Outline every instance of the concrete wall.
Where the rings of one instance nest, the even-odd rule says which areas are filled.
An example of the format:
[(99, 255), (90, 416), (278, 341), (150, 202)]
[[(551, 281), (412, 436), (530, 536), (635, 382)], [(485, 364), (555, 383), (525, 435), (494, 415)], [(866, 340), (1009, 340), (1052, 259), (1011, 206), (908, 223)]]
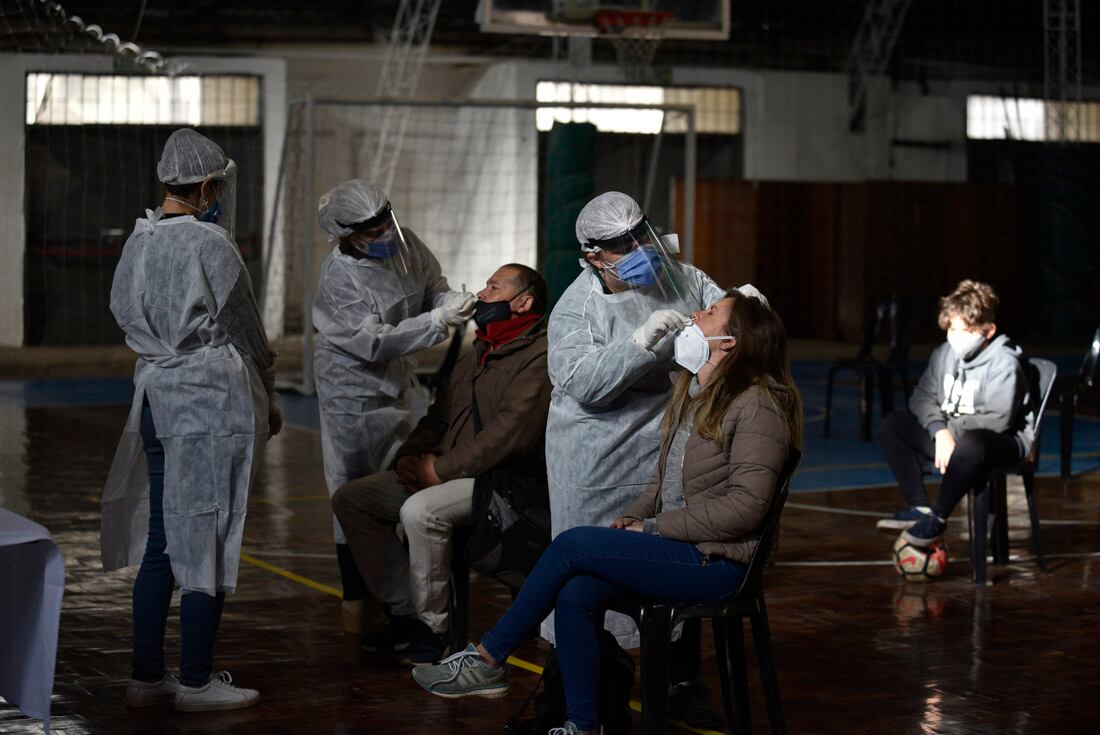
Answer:
[[(673, 85), (731, 85), (742, 89), (743, 179), (765, 181), (846, 182), (870, 180), (963, 181), (966, 177), (966, 95), (1005, 93), (995, 85), (962, 81), (920, 88), (908, 83), (892, 89), (884, 79), (869, 98), (865, 129), (855, 134), (848, 129), (847, 77), (837, 74), (692, 68), (671, 70), (666, 83)], [(288, 101), (306, 95), (352, 99), (373, 98), (384, 53), (379, 47), (271, 47), (248, 50), (256, 56), (183, 59), (197, 72), (252, 72), (262, 75), (265, 134), (265, 244), (275, 284), (286, 281), (283, 227), (270, 228)], [(495, 121), (495, 156), (531, 157), (527, 165), (515, 165), (508, 187), (474, 176), (454, 183), (509, 195), (491, 200), (482, 197), (473, 209), (463, 209), (453, 202), (431, 212), (432, 198), (411, 193), (406, 217), (423, 235), (440, 237), (443, 265), (471, 287), (479, 281), (481, 267), (466, 259), (469, 237), (441, 226), (442, 218), (460, 213), (471, 222), (494, 210), (500, 233), (516, 233), (514, 242), (496, 243), (500, 256), (533, 263), (537, 224), (536, 137), (527, 114), (512, 115), (513, 130), (505, 130), (509, 120)], [(26, 70), (111, 71), (109, 56), (6, 56), (0, 66), (0, 96), (18, 102), (0, 108), (0, 163), (8, 173), (0, 181), (0, 252), (7, 266), (0, 277), (0, 344), (20, 344), (23, 332), (22, 264), (24, 251), (23, 190), (23, 89)], [(623, 71), (616, 65), (574, 66), (567, 62), (503, 60), (467, 56), (438, 48), (426, 60), (417, 95), (424, 99), (533, 99), (537, 81), (626, 82)], [(283, 332), (284, 290), (268, 288), (264, 319), (272, 336)], [(456, 125), (456, 143), (463, 145), (477, 137), (474, 118)], [(473, 146), (463, 151), (472, 163), (485, 153)], [(1020, 89), (1018, 94), (1036, 96), (1037, 90)]]

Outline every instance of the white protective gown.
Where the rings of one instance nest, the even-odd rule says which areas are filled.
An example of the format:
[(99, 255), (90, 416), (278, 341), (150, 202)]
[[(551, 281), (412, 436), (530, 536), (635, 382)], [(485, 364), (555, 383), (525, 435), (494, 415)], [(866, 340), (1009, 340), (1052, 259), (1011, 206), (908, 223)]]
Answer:
[[(553, 388), (546, 433), (546, 451), (553, 536), (576, 526), (608, 526), (641, 493), (656, 469), (660, 440), (660, 423), (672, 392), (671, 372), (679, 369), (672, 359), (672, 335), (666, 336), (655, 348), (660, 357), (634, 342), (633, 334), (651, 312), (672, 307), (688, 315), (721, 299), (725, 293), (704, 272), (689, 265), (682, 265), (684, 278), (701, 301), (670, 303), (654, 288), (608, 295), (591, 268), (585, 268), (557, 303), (549, 319), (549, 373)], [(609, 612), (607, 628), (629, 649), (638, 645), (634, 626), (630, 618)], [(553, 616), (542, 625), (543, 636), (553, 642)]]
[(140, 428), (143, 401), (147, 396), (165, 455), (163, 511), (168, 554), (177, 585), (185, 591), (232, 592), (235, 588), (249, 491), (256, 473), (259, 449), (268, 436), (268, 400), (259, 372), (271, 366), (272, 358), (248, 274), (238, 250), (223, 228), (184, 215), (165, 219), (160, 208), (137, 220), (115, 273), (109, 305), (131, 348), (138, 353), (134, 377), (136, 395), (102, 497), (101, 552), (106, 571), (140, 563), (146, 543), (149, 511), (149, 486)]
[[(436, 258), (411, 230), (404, 229), (408, 250), (404, 255), (408, 274), (387, 260), (348, 257), (335, 247), (322, 266), (320, 283), (313, 307), (313, 321), (318, 333), (314, 364), (322, 430), (322, 449), (326, 482), (330, 496), (346, 482), (383, 470), (416, 423), (410, 395), (416, 386), (415, 363), (406, 356), (445, 340), (449, 329), (433, 319), (430, 312), (453, 296)], [(334, 518), (334, 534), (337, 545), (347, 543), (342, 531)]]

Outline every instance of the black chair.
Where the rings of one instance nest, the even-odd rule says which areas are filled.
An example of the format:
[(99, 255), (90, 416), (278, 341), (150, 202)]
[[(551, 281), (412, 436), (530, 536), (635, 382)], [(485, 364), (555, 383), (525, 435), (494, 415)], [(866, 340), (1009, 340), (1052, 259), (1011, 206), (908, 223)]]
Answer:
[[(1030, 388), (1029, 392), (1037, 405), (1035, 438), (1025, 457), (1018, 464), (993, 468), (983, 486), (977, 486), (969, 492), (968, 515), (972, 569), (972, 580), (975, 585), (984, 585), (986, 581), (987, 535), (995, 564), (1008, 564), (1009, 557), (1007, 510), (1007, 474), (1016, 474), (1022, 477), (1027, 500), (1032, 536), (1032, 542), (1040, 569), (1046, 571), (1045, 559), (1042, 545), (1034, 478), (1039, 459), (1042, 420), (1056, 377), (1057, 369), (1054, 363), (1046, 359), (1030, 358), (1025, 364)], [(990, 532), (988, 522), (991, 512), (993, 516), (993, 527)]]
[[(836, 373), (841, 370), (853, 370), (859, 378), (859, 403), (861, 436), (864, 441), (870, 441), (872, 434), (872, 408), (876, 377), (879, 381), (881, 411), (884, 416), (893, 410), (894, 373), (901, 377), (905, 394), (909, 394), (908, 358), (911, 341), (912, 321), (911, 310), (908, 299), (893, 297), (878, 304), (873, 313), (868, 316), (864, 331), (863, 341), (856, 355), (852, 358), (835, 360), (829, 368), (827, 380), (824, 425), (824, 436), (829, 437), (831, 424), (832, 399)], [(889, 330), (889, 351), (885, 360), (879, 360), (873, 357), (874, 347), (887, 329)]]
[(1077, 375), (1064, 376), (1057, 381), (1060, 397), (1061, 421), (1061, 455), (1060, 473), (1063, 492), (1068, 492), (1071, 485), (1071, 467), (1076, 405), (1080, 396), (1092, 390), (1097, 386), (1100, 349), (1100, 328), (1097, 329)]
[(468, 627), (470, 584), (470, 568), (465, 558), (466, 545), (473, 531), (473, 526), (455, 529), (452, 537), (453, 543), (451, 570), (452, 569), (449, 602), (449, 621), (448, 642), (452, 653), (463, 650), (467, 646), (469, 637)]
[(901, 379), (904, 395), (908, 397), (910, 390), (908, 363), (912, 337), (912, 314), (909, 299), (894, 297), (884, 304), (886, 313), (880, 319), (889, 324), (890, 334), (889, 350), (886, 359), (877, 363), (880, 394), (881, 415), (886, 416), (894, 410), (895, 373)]
[(790, 482), (801, 457), (800, 450), (791, 448), (777, 483), (777, 492), (762, 523), (759, 542), (748, 567), (748, 573), (740, 588), (719, 602), (704, 604), (651, 603), (619, 598), (608, 603), (607, 609), (631, 616), (637, 624), (641, 635), (641, 655), (643, 732), (649, 735), (665, 732), (669, 678), (670, 650), (672, 631), (683, 620), (708, 618), (712, 620), (728, 732), (751, 732), (744, 640), (743, 617), (750, 620), (772, 732), (786, 733), (771, 645), (771, 640), (763, 589), (763, 571), (777, 532), (781, 513), (789, 493)]

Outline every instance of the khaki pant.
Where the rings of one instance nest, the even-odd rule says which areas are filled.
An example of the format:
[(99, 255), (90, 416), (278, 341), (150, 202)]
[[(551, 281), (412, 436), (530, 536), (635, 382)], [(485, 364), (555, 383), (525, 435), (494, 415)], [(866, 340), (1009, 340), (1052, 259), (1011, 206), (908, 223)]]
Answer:
[[(398, 482), (394, 472), (381, 472), (345, 484), (337, 490), (332, 499), (333, 510), (346, 536), (357, 565), (372, 594), (384, 603), (394, 615), (415, 615), (438, 634), (448, 630), (448, 604), (454, 529), (473, 524), (472, 505), (474, 478), (452, 480), (409, 495)], [(408, 544), (407, 551), (396, 532), (397, 522), (402, 523)]]

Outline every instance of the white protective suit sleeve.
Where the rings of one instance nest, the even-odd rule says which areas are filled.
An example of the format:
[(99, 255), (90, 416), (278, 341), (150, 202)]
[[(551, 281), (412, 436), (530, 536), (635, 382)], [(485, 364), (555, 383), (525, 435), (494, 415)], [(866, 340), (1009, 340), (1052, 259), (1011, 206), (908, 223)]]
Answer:
[(656, 355), (635, 342), (631, 332), (609, 343), (595, 318), (586, 318), (584, 304), (579, 307), (559, 301), (550, 324), (549, 372), (553, 385), (581, 404), (596, 406), (609, 404), (648, 371), (658, 359)]
[(235, 272), (235, 281), (230, 289), (220, 297), (212, 288), (208, 295), (215, 302), (208, 307), (214, 320), (226, 333), (230, 341), (239, 352), (249, 357), (261, 372), (273, 366), (273, 358), (248, 273), (235, 246), (223, 236), (218, 238), (208, 238), (203, 243), (200, 258), (208, 283), (215, 280), (222, 281)]
[[(402, 320), (395, 325), (385, 324), (373, 300), (364, 293), (343, 264), (332, 262), (323, 275), (327, 282), (320, 289), (313, 308), (313, 324), (325, 338), (329, 346), (364, 362), (385, 362), (430, 347), (446, 338), (448, 331), (447, 327), (436, 322), (429, 311)], [(429, 277), (429, 282), (437, 284), (442, 277), (438, 275), (439, 264), (432, 258), (436, 274)]]

